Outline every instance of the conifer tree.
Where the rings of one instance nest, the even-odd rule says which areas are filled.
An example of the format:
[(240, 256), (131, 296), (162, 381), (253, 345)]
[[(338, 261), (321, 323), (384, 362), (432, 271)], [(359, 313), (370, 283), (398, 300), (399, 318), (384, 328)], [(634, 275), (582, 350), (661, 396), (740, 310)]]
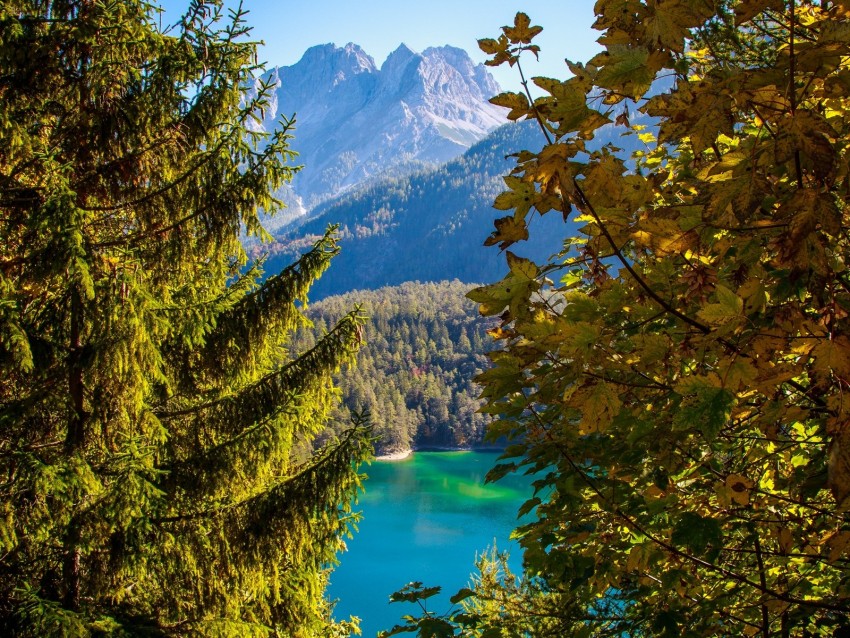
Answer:
[(350, 312), (309, 350), (297, 356), (287, 350), (287, 335), (304, 322), (298, 306), (338, 249), (329, 233), (295, 263), (261, 283), (259, 265), (248, 265), (239, 234), (264, 235), (257, 213), (276, 209), (273, 192), (292, 176), (289, 121), (270, 137), (252, 132), (250, 125), (266, 104), (269, 86), (247, 102), (242, 89), (259, 69), (241, 8), (227, 15), (219, 2), (194, 0), (177, 26), (161, 30), (155, 7), (144, 1), (13, 0), (0, 4), (0, 495), (0, 632), (4, 635), (137, 635), (334, 636), (348, 629), (331, 621), (323, 586), (350, 521), (349, 502), (359, 480), (355, 465), (371, 452), (363, 427), (355, 427), (318, 451), (310, 444), (336, 399), (330, 376), (350, 356), (360, 339), (360, 319)]

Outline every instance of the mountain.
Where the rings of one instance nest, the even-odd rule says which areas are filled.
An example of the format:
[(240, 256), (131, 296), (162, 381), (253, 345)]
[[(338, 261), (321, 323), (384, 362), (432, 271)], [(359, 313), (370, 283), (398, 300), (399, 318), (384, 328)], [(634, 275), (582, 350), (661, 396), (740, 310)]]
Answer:
[(249, 87), (248, 94), (255, 95), (262, 81), (271, 82), (275, 87), (262, 121), (255, 125), (257, 130), (272, 130), (280, 116), (296, 116), (295, 136), (292, 145), (304, 167), (292, 183), (293, 193), (283, 193), (295, 212), (307, 211), (328, 198), (378, 176), (402, 175), (455, 158), (505, 121), (505, 109), (489, 104), (488, 99), (499, 92), (499, 86), (483, 65), (476, 65), (464, 50), (447, 46), (431, 48), (417, 54), (402, 43), (378, 69), (373, 59), (357, 45), (351, 43), (342, 48), (329, 43), (309, 48), (296, 64), (270, 70)]
[[(406, 177), (385, 179), (322, 204), (315, 209), (310, 220), (278, 238), (278, 243), (261, 247), (272, 254), (266, 266), (267, 272), (277, 272), (320, 235), (329, 224), (339, 224), (342, 251), (311, 291), (311, 298), (316, 299), (361, 288), (377, 288), (409, 281), (437, 281), (456, 278), (465, 282), (497, 280), (506, 269), (504, 257), (497, 248), (483, 246), (483, 241), (493, 229), (493, 220), (505, 214), (492, 208), (495, 197), (506, 188), (502, 177), (514, 166), (514, 158), (505, 157), (522, 149), (539, 150), (544, 140), (533, 122), (505, 124), (459, 157), (439, 167), (427, 169)], [(560, 249), (564, 238), (575, 233), (575, 224), (565, 224), (556, 211), (542, 217), (535, 215), (531, 221), (531, 240), (513, 245), (510, 250), (519, 255), (542, 261)]]

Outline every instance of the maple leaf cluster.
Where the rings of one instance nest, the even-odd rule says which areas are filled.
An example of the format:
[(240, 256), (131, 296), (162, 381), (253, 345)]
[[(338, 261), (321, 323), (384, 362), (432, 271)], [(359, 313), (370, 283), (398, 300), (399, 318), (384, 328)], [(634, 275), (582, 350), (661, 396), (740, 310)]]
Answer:
[[(524, 509), (537, 515), (516, 532), (525, 553), (527, 587), (513, 592), (540, 620), (511, 616), (507, 602), (498, 609), (533, 636), (557, 626), (563, 635), (847, 635), (850, 604), (850, 278), (848, 274), (850, 213), (850, 2), (743, 0), (738, 2), (599, 0), (595, 7), (603, 51), (584, 64), (568, 62), (571, 78), (532, 80), (545, 94), (535, 99), (527, 90), (495, 96), (493, 102), (510, 108), (509, 118), (536, 120), (547, 143), (542, 152), (521, 152), (494, 207), (512, 213), (499, 219), (488, 242), (505, 249), (526, 238), (531, 217), (555, 212), (583, 225), (579, 236), (565, 239), (563, 252), (544, 265), (524, 262), (508, 251), (509, 276), (470, 293), (485, 315), (501, 316), (492, 368), (480, 376), (487, 412), (498, 418), (489, 436), (513, 441), (493, 478), (518, 469), (537, 475), (536, 493)], [(519, 65), (539, 29), (520, 13), (499, 39), (480, 42), (493, 64)], [(639, 141), (641, 149), (629, 157), (613, 144), (593, 144), (602, 126)]]

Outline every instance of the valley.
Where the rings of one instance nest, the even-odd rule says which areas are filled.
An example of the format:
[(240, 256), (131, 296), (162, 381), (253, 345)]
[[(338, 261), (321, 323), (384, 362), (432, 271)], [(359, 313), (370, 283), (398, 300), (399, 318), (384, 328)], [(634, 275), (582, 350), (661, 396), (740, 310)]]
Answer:
[[(464, 298), (469, 288), (501, 271), (503, 255), (483, 244), (498, 214), (491, 203), (505, 187), (504, 178), (518, 149), (538, 150), (544, 141), (533, 123), (506, 123), (505, 110), (486, 101), (500, 89), (484, 66), (474, 64), (464, 50), (432, 46), (419, 55), (401, 44), (380, 67), (359, 45), (311, 47), (296, 65), (269, 70), (257, 83), (274, 83), (269, 106), (256, 130), (270, 129), (281, 115), (297, 115), (292, 145), (304, 167), (281, 195), (288, 206), (277, 218), (265, 218), (264, 224), (274, 237), (272, 243), (248, 243), (249, 254), (264, 259), (264, 272), (274, 274), (287, 266), (334, 225), (341, 251), (311, 289), (307, 313), (315, 328), (297, 334), (291, 349), (303, 352), (344, 313), (357, 305), (368, 318), (357, 363), (339, 374), (343, 397), (326, 434), (331, 436), (348, 425), (350, 410), (369, 411), (378, 455), (422, 447), (467, 448), (482, 446), (486, 417), (476, 412), (480, 404), (474, 377), (487, 368), (491, 339), (485, 331), (494, 324), (479, 317), (474, 303)], [(541, 262), (560, 250), (566, 230), (562, 219), (552, 215), (535, 219), (535, 239), (513, 250)]]
[(419, 638), (850, 637), (850, 70), (850, 0), (595, 0), (534, 2), (531, 16), (504, 3), (290, 2), (224, 0), (14, 1), (0, 9), (0, 607), (0, 636), (295, 638), (414, 635)]

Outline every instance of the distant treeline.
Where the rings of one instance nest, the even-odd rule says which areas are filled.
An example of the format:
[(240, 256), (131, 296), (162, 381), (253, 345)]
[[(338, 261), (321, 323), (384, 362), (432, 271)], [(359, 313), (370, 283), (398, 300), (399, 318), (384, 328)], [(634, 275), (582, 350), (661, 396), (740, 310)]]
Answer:
[(489, 366), (485, 353), (492, 341), (486, 333), (489, 322), (478, 316), (476, 305), (463, 296), (474, 285), (455, 281), (432, 283), (411, 282), (371, 291), (357, 291), (327, 298), (309, 306), (307, 314), (313, 322), (312, 330), (302, 332), (292, 345), (297, 352), (307, 348), (352, 306), (359, 304), (369, 320), (364, 331), (364, 344), (357, 357), (357, 365), (344, 370), (339, 381), (343, 394), (343, 401), (333, 422), (342, 428), (349, 420), (349, 410), (368, 410), (371, 415), (379, 454), (419, 447), (468, 447), (481, 445), (487, 418), (477, 412), (479, 389), (471, 379)]

